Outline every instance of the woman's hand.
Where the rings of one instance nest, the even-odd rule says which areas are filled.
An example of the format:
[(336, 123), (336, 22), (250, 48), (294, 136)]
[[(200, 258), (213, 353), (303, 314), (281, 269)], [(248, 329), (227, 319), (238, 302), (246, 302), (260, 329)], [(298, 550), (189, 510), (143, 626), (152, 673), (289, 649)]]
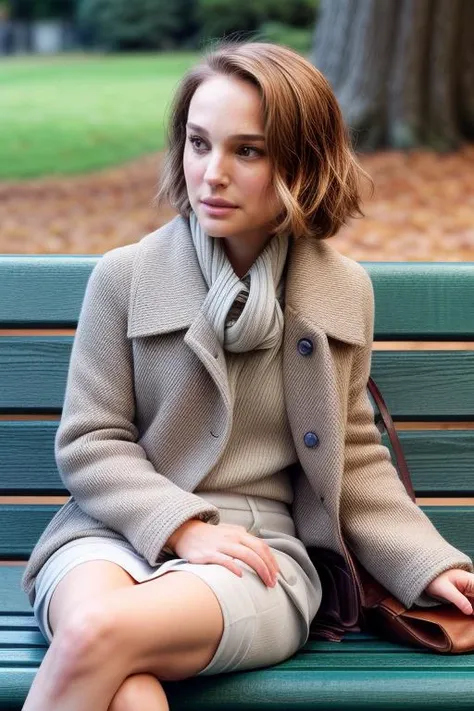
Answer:
[(243, 573), (237, 561), (243, 561), (256, 571), (266, 585), (270, 587), (275, 587), (279, 566), (269, 546), (261, 539), (249, 533), (243, 526), (223, 523), (215, 525), (206, 523), (195, 519), (191, 519), (178, 528), (169, 539), (168, 543), (178, 556), (192, 563), (203, 564), (218, 564), (227, 568), (232, 572), (241, 577)]
[(429, 584), (425, 590), (426, 593), (434, 597), (451, 602), (467, 615), (473, 615), (473, 607), (468, 598), (474, 598), (474, 574), (463, 570), (455, 568), (445, 571), (438, 576)]

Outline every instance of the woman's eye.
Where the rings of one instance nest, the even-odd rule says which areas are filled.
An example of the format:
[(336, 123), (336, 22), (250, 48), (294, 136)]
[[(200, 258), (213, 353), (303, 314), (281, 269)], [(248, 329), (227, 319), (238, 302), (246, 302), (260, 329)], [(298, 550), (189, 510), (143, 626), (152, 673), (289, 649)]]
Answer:
[(246, 152), (244, 157), (251, 157), (252, 153), (251, 153), (253, 150), (253, 155), (258, 157), (261, 153), (257, 148), (250, 146), (243, 146), (241, 150)]
[(201, 151), (202, 150), (200, 146), (196, 144), (202, 144), (203, 142), (201, 138), (197, 136), (191, 136), (190, 135), (189, 140), (192, 145), (197, 151)]

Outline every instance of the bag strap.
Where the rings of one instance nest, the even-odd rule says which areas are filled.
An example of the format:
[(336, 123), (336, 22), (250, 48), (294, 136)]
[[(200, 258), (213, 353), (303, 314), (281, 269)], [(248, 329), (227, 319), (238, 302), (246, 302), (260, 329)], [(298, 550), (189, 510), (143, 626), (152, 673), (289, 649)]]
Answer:
[(415, 502), (415, 494), (408, 467), (400, 441), (391, 416), (387, 406), (378, 387), (372, 377), (368, 378), (368, 388), (378, 408), (391, 443), (393, 451), (395, 455), (397, 468), (399, 476), (403, 483), (411, 499)]

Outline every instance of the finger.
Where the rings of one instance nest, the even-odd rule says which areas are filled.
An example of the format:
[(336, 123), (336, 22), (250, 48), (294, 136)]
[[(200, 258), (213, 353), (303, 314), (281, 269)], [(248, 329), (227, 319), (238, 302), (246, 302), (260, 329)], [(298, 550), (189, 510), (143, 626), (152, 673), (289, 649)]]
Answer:
[(241, 540), (241, 542), (250, 547), (263, 558), (275, 577), (281, 571), (278, 562), (267, 543), (260, 538), (247, 533)]
[(225, 549), (226, 553), (244, 562), (256, 571), (264, 583), (271, 587), (275, 586), (276, 579), (271, 568), (267, 564), (259, 554), (249, 547), (241, 543), (233, 543), (227, 542)]
[(240, 577), (242, 577), (243, 572), (239, 565), (235, 562), (233, 557), (224, 553), (217, 551), (214, 556), (211, 557), (209, 561), (211, 563), (215, 563), (221, 565)]
[(466, 596), (461, 593), (454, 585), (451, 585), (443, 591), (443, 597), (450, 602), (451, 602), (462, 611), (466, 615), (473, 615), (473, 608), (471, 603)]

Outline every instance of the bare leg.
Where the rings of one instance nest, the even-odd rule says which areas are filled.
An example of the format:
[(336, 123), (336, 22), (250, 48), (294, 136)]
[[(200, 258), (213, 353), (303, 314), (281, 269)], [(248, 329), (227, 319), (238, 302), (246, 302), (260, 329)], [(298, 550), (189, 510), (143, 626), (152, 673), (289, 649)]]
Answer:
[(57, 646), (56, 630), (61, 619), (66, 620), (85, 603), (95, 599), (115, 589), (135, 585), (136, 581), (122, 568), (108, 561), (99, 560), (78, 564), (60, 581), (53, 594), (49, 607), (49, 622), (54, 634), (53, 640), (42, 662), (27, 696), (23, 711), (27, 711), (46, 708), (44, 702), (46, 695), (51, 693), (52, 682), (49, 670), (51, 665), (50, 658), (56, 656), (52, 648)]
[[(30, 691), (23, 711), (82, 711), (86, 708), (92, 708), (96, 711), (107, 711), (118, 691), (127, 678), (135, 674), (148, 673), (160, 679), (181, 679), (192, 676), (206, 666), (214, 654), (223, 632), (223, 621), (220, 606), (212, 590), (199, 578), (193, 574), (179, 571), (168, 573), (161, 577), (138, 585), (130, 580), (122, 581), (122, 585), (81, 603), (74, 608), (71, 602), (72, 595), (61, 606), (58, 585), (56, 606), (51, 606), (51, 623), (55, 636)], [(124, 571), (110, 562), (97, 561), (78, 566), (66, 576), (62, 582), (87, 565), (113, 566), (129, 577)], [(75, 591), (85, 575), (84, 569), (73, 582)]]
[(150, 674), (138, 674), (129, 677), (123, 682), (113, 699), (109, 707), (108, 711), (169, 711), (169, 707), (163, 687), (156, 677)]

